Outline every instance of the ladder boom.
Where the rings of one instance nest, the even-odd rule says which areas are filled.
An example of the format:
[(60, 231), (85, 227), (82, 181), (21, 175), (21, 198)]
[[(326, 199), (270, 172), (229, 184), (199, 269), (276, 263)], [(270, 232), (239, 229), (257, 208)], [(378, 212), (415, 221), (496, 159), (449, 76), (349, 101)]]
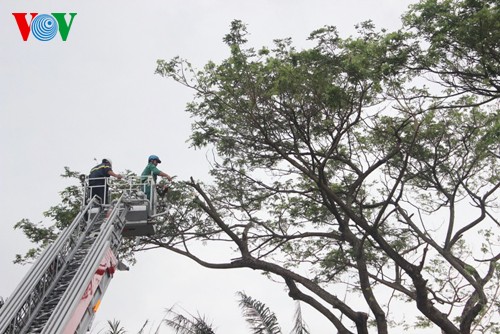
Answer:
[(93, 199), (77, 216), (69, 227), (62, 232), (53, 244), (49, 245), (42, 253), (39, 258), (33, 265), (7, 301), (0, 311), (0, 333), (19, 333), (36, 313), (37, 309), (42, 301), (47, 295), (51, 287), (53, 287), (69, 259), (78, 248), (79, 244), (78, 242), (84, 235), (86, 223), (84, 219), (85, 214), (97, 203)]
[[(0, 309), (0, 334), (82, 334), (87, 332), (102, 298), (118, 265), (117, 253), (123, 238), (151, 235), (155, 230), (150, 218), (155, 216), (156, 201), (153, 193), (147, 198), (143, 191), (147, 187), (154, 189), (154, 182), (150, 176), (145, 182), (141, 176), (139, 183), (132, 183), (110, 204), (101, 204), (96, 196), (88, 201), (68, 227), (62, 231), (55, 241), (44, 250), (14, 291), (11, 296)], [(88, 194), (89, 182), (84, 185), (84, 194)]]
[[(125, 216), (127, 212), (127, 207), (123, 206), (120, 199), (113, 207), (104, 220), (97, 238), (93, 243), (88, 253), (79, 269), (74, 276), (65, 293), (53, 311), (53, 315), (48, 320), (41, 333), (45, 334), (60, 333), (74, 333), (77, 328), (66, 328), (68, 323), (74, 318), (80, 321), (82, 314), (74, 314), (88, 287), (92, 284), (92, 280), (102, 261), (108, 251), (116, 252), (120, 242), (114, 238), (121, 238), (120, 233), (125, 223)], [(87, 328), (82, 329), (86, 332)]]

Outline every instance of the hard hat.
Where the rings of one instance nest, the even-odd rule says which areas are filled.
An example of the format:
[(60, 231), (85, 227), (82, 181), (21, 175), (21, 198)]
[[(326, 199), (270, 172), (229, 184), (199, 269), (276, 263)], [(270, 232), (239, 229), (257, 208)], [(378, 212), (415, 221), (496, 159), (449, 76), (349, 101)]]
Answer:
[(108, 162), (111, 166), (112, 165), (112, 161), (110, 159), (104, 158), (102, 161), (102, 163)]
[(148, 159), (148, 162), (152, 160), (157, 160), (159, 164), (160, 162), (161, 164), (161, 162), (160, 158), (156, 155), (150, 155)]

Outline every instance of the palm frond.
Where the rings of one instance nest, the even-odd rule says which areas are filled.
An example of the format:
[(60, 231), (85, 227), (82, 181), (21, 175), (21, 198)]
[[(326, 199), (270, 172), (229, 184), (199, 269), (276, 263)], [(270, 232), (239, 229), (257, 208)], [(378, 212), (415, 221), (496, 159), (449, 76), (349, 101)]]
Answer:
[(237, 292), (240, 298), (239, 305), (243, 311), (243, 315), (245, 319), (250, 325), (253, 334), (281, 334), (281, 329), (277, 321), (275, 314), (263, 303), (247, 295), (243, 292)]
[(126, 332), (126, 330), (122, 327), (120, 325), (120, 321), (114, 320), (113, 321), (109, 320), (107, 321), (109, 328), (105, 333), (106, 334), (125, 334)]
[(172, 308), (167, 310), (167, 315), (171, 315), (173, 318), (166, 318), (162, 321), (174, 330), (176, 334), (215, 334), (211, 324), (208, 323), (205, 317), (200, 315), (194, 316), (188, 313), (189, 317), (187, 317), (175, 311)]
[(298, 300), (296, 303), (296, 308), (294, 318), (294, 326), (290, 334), (310, 334), (309, 330), (306, 324), (303, 319), (301, 309), (300, 303)]
[(137, 334), (144, 334), (144, 329), (145, 331), (146, 325), (147, 325), (149, 321), (147, 319)]

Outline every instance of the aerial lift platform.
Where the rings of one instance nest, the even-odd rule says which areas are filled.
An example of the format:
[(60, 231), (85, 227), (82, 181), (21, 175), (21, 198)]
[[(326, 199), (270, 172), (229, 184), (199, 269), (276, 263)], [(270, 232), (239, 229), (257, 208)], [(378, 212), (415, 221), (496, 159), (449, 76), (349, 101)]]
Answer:
[[(83, 201), (82, 208), (69, 227), (63, 230), (56, 240), (44, 250), (14, 291), (0, 309), (0, 334), (29, 334), (33, 333), (52, 334), (80, 334), (87, 333), (104, 294), (119, 265), (117, 253), (124, 238), (135, 238), (154, 234), (155, 230), (151, 219), (163, 213), (156, 213), (157, 199), (156, 186), (150, 176), (145, 182), (139, 178), (129, 178), (126, 187), (116, 192), (112, 191), (104, 196), (115, 197), (109, 204), (102, 204), (97, 196)], [(85, 194), (89, 193), (88, 179), (84, 175), (81, 179)], [(149, 197), (144, 193), (144, 189), (152, 189)]]

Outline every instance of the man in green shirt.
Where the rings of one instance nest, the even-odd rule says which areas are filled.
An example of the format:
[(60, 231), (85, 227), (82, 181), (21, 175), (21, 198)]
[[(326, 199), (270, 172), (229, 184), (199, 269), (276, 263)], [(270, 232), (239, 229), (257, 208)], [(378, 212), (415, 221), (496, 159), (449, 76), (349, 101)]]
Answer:
[[(141, 175), (142, 176), (141, 181), (141, 182), (145, 182), (146, 181), (148, 176), (152, 176), (153, 179), (156, 184), (157, 177), (158, 175), (167, 178), (170, 182), (172, 179), (172, 177), (158, 169), (157, 166), (161, 161), (159, 157), (155, 155), (150, 155), (148, 158), (148, 164), (145, 168)], [(150, 184), (146, 185), (144, 189), (148, 199), (151, 199), (151, 189)]]

